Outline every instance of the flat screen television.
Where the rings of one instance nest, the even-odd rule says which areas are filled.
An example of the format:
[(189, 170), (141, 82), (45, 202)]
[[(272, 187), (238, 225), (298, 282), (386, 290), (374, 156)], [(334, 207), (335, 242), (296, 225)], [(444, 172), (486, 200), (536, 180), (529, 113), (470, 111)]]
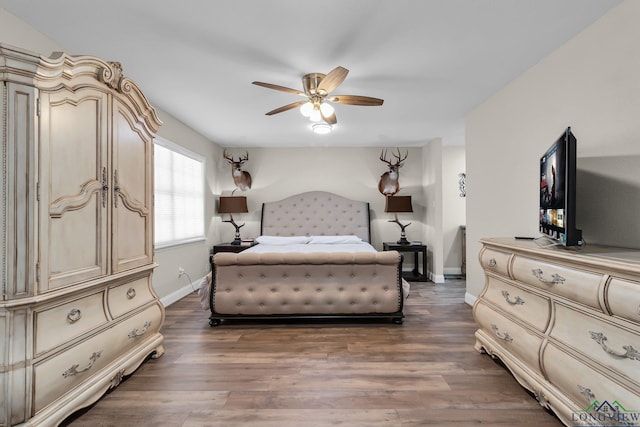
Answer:
[(539, 210), (540, 222), (540, 232), (544, 235), (565, 246), (582, 246), (582, 231), (576, 228), (576, 139), (569, 126), (562, 135), (551, 146), (540, 159), (540, 206)]

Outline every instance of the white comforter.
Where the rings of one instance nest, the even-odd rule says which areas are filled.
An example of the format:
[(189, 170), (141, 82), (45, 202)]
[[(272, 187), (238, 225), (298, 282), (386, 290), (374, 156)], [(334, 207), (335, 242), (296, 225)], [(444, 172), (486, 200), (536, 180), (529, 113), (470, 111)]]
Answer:
[(333, 253), (338, 252), (377, 252), (375, 248), (369, 243), (363, 241), (358, 243), (338, 244), (296, 244), (280, 245), (258, 244), (243, 251), (243, 253), (284, 253), (293, 252), (300, 253), (329, 252)]

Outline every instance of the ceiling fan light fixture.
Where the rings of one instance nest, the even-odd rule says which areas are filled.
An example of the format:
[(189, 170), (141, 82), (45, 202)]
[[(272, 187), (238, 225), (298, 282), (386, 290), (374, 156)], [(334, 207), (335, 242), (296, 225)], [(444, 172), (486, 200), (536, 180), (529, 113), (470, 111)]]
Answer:
[(337, 120), (333, 103), (346, 105), (379, 106), (383, 104), (382, 99), (358, 95), (330, 95), (344, 81), (349, 71), (345, 67), (338, 66), (325, 75), (321, 73), (313, 73), (305, 74), (302, 79), (303, 91), (269, 83), (255, 81), (251, 83), (263, 87), (302, 96), (304, 100), (293, 102), (270, 111), (265, 114), (269, 116), (298, 108), (302, 115), (310, 119), (313, 131), (317, 133), (330, 133), (333, 126), (337, 124)]
[(301, 106), (300, 109), (301, 114), (305, 117), (310, 117), (314, 107), (312, 102), (308, 101)]
[(309, 116), (309, 119), (313, 122), (318, 122), (322, 121), (322, 116), (319, 107), (315, 106), (314, 107)]
[(323, 116), (327, 117), (334, 113), (334, 107), (330, 104), (326, 102), (322, 102), (320, 105), (320, 110)]
[(332, 130), (332, 126), (329, 124), (323, 121), (319, 121), (317, 122), (312, 124), (312, 129), (314, 133), (322, 135), (330, 133)]

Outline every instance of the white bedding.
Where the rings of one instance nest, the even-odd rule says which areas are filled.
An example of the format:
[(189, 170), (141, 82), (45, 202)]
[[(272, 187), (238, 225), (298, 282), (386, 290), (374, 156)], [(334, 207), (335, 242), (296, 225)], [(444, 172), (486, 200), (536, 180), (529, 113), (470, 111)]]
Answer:
[(377, 252), (375, 248), (370, 244), (362, 241), (358, 243), (338, 244), (299, 244), (279, 245), (259, 244), (251, 247), (243, 251), (243, 253), (283, 253), (292, 252), (301, 253), (328, 252), (332, 253), (339, 252)]

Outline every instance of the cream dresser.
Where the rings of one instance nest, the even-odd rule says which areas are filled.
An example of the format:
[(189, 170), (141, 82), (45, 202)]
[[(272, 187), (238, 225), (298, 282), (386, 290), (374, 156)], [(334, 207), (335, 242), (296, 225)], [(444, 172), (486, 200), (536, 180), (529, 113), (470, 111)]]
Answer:
[(122, 75), (120, 65), (93, 57), (56, 54), (47, 58), (0, 43), (0, 136), (1, 140), (0, 189), (0, 343), (0, 425), (56, 425), (73, 412), (92, 403), (134, 370), (150, 355), (157, 357), (163, 354), (161, 328), (165, 312), (151, 286), (151, 275), (155, 266), (153, 248), (153, 138), (161, 122), (136, 84)]
[(483, 247), (479, 256), (486, 278), (485, 288), (474, 305), (474, 316), (479, 327), (476, 333), (476, 349), (500, 358), (521, 384), (535, 395), (541, 405), (554, 411), (563, 423), (570, 425), (640, 425), (640, 303), (640, 251), (625, 249), (586, 246), (582, 251), (564, 248), (542, 249), (536, 242), (505, 239), (482, 239)]

